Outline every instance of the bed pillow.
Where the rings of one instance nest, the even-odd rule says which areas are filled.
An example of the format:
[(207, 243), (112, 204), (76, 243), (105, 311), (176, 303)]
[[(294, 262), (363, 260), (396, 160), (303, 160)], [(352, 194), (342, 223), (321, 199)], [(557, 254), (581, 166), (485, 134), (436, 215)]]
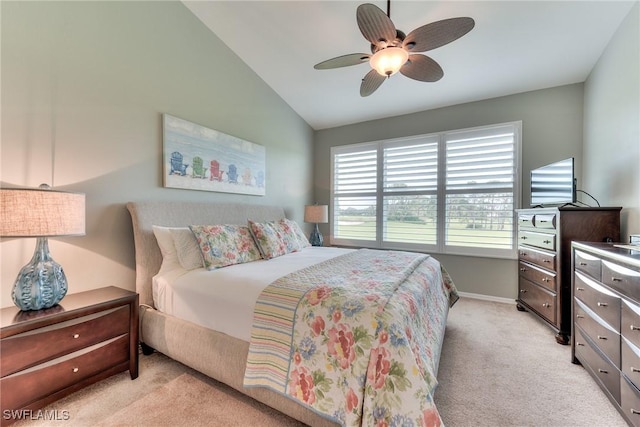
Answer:
[(201, 252), (205, 267), (210, 270), (231, 265), (254, 261), (261, 258), (260, 252), (247, 226), (235, 225), (193, 225), (189, 227), (193, 233), (198, 243)]
[(283, 255), (290, 252), (287, 247), (280, 228), (275, 221), (263, 222), (256, 222), (249, 220), (248, 222), (251, 233), (264, 259), (271, 259)]
[(204, 267), (204, 264), (199, 245), (192, 231), (187, 227), (182, 228), (174, 228), (170, 229), (171, 235), (173, 239), (174, 245), (177, 252), (178, 259), (182, 267), (187, 270), (191, 270)]
[(163, 273), (167, 271), (171, 271), (181, 267), (177, 254), (177, 253), (171, 233), (171, 228), (167, 227), (153, 225), (152, 228), (163, 258), (159, 273)]
[(281, 221), (288, 226), (295, 236), (298, 242), (300, 249), (306, 248), (311, 246), (311, 245), (298, 223), (296, 221), (285, 218)]

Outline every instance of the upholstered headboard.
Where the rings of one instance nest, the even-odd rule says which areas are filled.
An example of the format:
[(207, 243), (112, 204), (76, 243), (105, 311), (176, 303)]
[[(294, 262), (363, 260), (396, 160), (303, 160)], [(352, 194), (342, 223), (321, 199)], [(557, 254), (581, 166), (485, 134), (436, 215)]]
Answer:
[(286, 217), (283, 208), (274, 206), (256, 205), (237, 203), (221, 203), (171, 202), (130, 202), (126, 205), (132, 219), (135, 249), (136, 277), (136, 290), (139, 294), (140, 303), (153, 306), (152, 287), (152, 277), (159, 271), (162, 261), (162, 256), (152, 229), (153, 225), (176, 227), (193, 225), (232, 224), (246, 224), (249, 219), (256, 221), (276, 220)]

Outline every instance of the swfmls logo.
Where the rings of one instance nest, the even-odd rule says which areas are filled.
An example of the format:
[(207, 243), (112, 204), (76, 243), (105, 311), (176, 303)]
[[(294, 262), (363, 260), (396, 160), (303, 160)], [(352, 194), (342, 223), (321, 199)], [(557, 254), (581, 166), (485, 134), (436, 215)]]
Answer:
[(3, 410), (2, 415), (3, 419), (8, 420), (35, 420), (58, 421), (65, 421), (70, 419), (70, 414), (68, 410)]

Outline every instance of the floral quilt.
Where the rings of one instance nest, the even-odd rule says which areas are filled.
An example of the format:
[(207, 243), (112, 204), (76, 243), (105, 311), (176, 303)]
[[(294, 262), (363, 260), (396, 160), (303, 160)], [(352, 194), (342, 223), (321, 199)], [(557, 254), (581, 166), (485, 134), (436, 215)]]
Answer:
[(298, 401), (325, 417), (345, 426), (439, 426), (442, 422), (433, 401), (433, 393), (437, 384), (436, 377), (448, 310), (458, 298), (454, 284), (439, 262), (427, 255), (409, 252), (362, 249), (293, 273), (277, 280), (264, 290), (256, 303), (252, 333), (244, 382), (245, 387), (267, 387)]

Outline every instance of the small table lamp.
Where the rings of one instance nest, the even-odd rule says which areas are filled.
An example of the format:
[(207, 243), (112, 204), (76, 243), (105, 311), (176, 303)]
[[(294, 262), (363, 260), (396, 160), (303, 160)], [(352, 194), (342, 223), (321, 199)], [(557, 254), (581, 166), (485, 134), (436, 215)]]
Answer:
[(66, 277), (61, 266), (51, 258), (48, 247), (48, 236), (85, 235), (85, 194), (51, 190), (48, 185), (43, 184), (37, 189), (0, 188), (0, 237), (37, 237), (36, 247), (31, 261), (20, 270), (12, 291), (13, 302), (23, 311), (44, 309), (54, 306), (65, 296), (68, 288)]
[(328, 223), (328, 205), (306, 205), (304, 215), (304, 221), (310, 223), (314, 223), (314, 229), (311, 234), (309, 240), (312, 246), (323, 246), (323, 235), (319, 232), (318, 223)]

